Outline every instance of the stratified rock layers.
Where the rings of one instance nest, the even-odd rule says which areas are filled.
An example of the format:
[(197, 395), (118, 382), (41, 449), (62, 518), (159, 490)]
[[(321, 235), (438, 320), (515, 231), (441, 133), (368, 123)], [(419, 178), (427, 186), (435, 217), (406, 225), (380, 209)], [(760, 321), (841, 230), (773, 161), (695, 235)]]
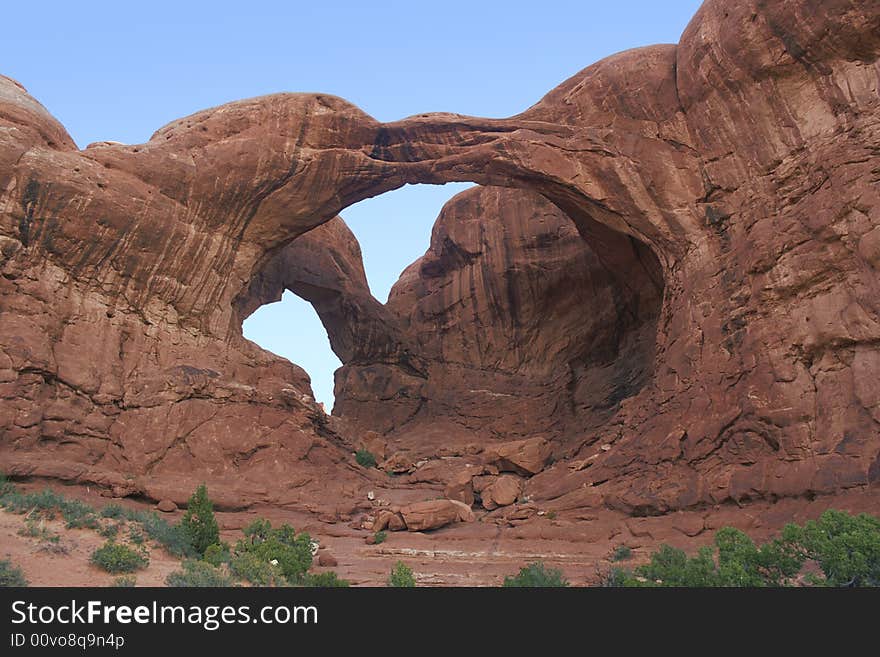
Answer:
[[(316, 304), (346, 365), (337, 382), (342, 413), (361, 423), (372, 414), (384, 432), (424, 418), (447, 418), (465, 431), (563, 436), (555, 465), (528, 480), (526, 494), (558, 500), (559, 508), (604, 504), (639, 515), (725, 501), (832, 493), (880, 482), (880, 74), (880, 7), (872, 0), (752, 0), (735, 4), (708, 0), (675, 46), (655, 46), (615, 55), (580, 72), (521, 115), (500, 121), (434, 113), (382, 125), (338, 97), (284, 94), (233, 103), (175, 121), (139, 147), (103, 143), (79, 152), (61, 126), (15, 82), (0, 79), (0, 460), (5, 470), (100, 483), (177, 501), (196, 477), (216, 482), (231, 503), (262, 500), (346, 513), (365, 475), (346, 465), (335, 427), (312, 403), (306, 374), (241, 338), (241, 318), (289, 284)], [(405, 273), (385, 308), (352, 291), (357, 271), (338, 271), (336, 288), (304, 271), (288, 279), (302, 259), (268, 269), (292, 241), (359, 200), (409, 183), (470, 181), (489, 186), (447, 205), (425, 257)], [(534, 224), (551, 216), (558, 228), (553, 249)], [(351, 315), (362, 318), (370, 337), (349, 329)], [(547, 274), (540, 277), (532, 254), (547, 254)], [(524, 417), (518, 432), (509, 417), (518, 407)], [(587, 246), (560, 220), (564, 214)]]
[[(362, 429), (375, 428), (431, 446), (432, 442), (508, 439), (539, 434), (579, 437), (606, 422), (620, 400), (637, 393), (650, 374), (657, 317), (662, 299), (662, 278), (654, 256), (630, 238), (619, 239), (616, 252), (602, 254), (619, 268), (604, 264), (561, 210), (539, 195), (527, 191), (480, 186), (456, 196), (444, 208), (435, 224), (428, 252), (406, 270), (390, 294), (386, 311), (390, 318), (383, 336), (393, 335), (396, 349), (383, 349), (384, 358), (342, 358), (345, 365), (337, 374), (337, 401), (334, 411)], [(348, 329), (369, 345), (377, 332), (353, 315)], [(332, 337), (338, 324), (325, 321)], [(361, 288), (352, 284), (350, 295), (355, 298)], [(286, 250), (298, 250), (301, 239), (297, 240)]]

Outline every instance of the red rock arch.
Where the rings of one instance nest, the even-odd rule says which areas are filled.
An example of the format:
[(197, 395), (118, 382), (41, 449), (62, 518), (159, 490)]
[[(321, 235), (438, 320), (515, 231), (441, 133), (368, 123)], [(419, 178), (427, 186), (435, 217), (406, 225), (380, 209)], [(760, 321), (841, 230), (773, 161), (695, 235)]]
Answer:
[(595, 436), (586, 436), (578, 457), (591, 458), (598, 444), (610, 446), (575, 475), (552, 471), (576, 506), (584, 484), (592, 484), (591, 498), (640, 514), (735, 499), (821, 494), (868, 486), (880, 478), (880, 390), (880, 314), (877, 164), (880, 13), (876, 2), (782, 0), (729, 3), (708, 1), (677, 44), (624, 52), (584, 70), (526, 112), (501, 121), (433, 114), (382, 125), (338, 97), (286, 94), (233, 103), (174, 122), (141, 146), (100, 145), (78, 152), (62, 127), (14, 83), (0, 80), (0, 229), (3, 276), (0, 368), (9, 401), (0, 415), (0, 449), (11, 470), (106, 482), (141, 490), (187, 480), (195, 468), (217, 478), (235, 473), (240, 496), (277, 499), (282, 494), (259, 483), (269, 471), (275, 482), (343, 458), (310, 406), (302, 373), (241, 341), (235, 301), (277, 250), (358, 200), (413, 182), (466, 181), (534, 190), (563, 209), (587, 238), (600, 244), (629, 235), (654, 252), (666, 283), (652, 380)]

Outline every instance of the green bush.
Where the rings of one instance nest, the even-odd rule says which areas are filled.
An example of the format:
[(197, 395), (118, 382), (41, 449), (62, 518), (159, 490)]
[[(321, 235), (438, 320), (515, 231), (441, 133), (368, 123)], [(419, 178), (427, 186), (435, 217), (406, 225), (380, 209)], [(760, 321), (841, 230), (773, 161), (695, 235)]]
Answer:
[(632, 551), (630, 547), (623, 545), (619, 545), (614, 551), (610, 561), (617, 562), (630, 559), (632, 556)]
[(115, 504), (109, 504), (104, 507), (101, 511), (101, 516), (105, 518), (116, 519), (121, 519), (125, 517), (125, 512), (121, 505)]
[(388, 587), (400, 587), (407, 588), (416, 586), (414, 575), (412, 570), (401, 561), (398, 561), (393, 568), (387, 581)]
[(61, 495), (47, 488), (37, 493), (22, 493), (4, 477), (0, 487), (0, 506), (14, 513), (29, 513), (32, 517), (53, 518), (59, 513), (65, 521), (68, 528), (84, 528), (95, 529), (99, 528), (98, 516), (92, 507), (78, 500), (65, 498)]
[(628, 586), (633, 579), (632, 573), (628, 570), (618, 567), (614, 567), (607, 570), (598, 572), (599, 576), (599, 587), (619, 587)]
[(787, 586), (795, 583), (807, 560), (817, 563), (824, 577), (806, 576), (804, 583), (825, 586), (880, 586), (880, 519), (864, 514), (853, 516), (845, 512), (828, 510), (817, 520), (808, 522), (802, 527), (795, 524), (786, 525), (780, 537), (758, 546), (743, 532), (727, 526), (715, 534), (715, 547), (702, 547), (694, 557), (688, 557), (684, 551), (665, 545), (651, 555), (650, 563), (636, 568), (634, 572), (619, 570), (613, 578), (606, 578), (602, 583), (618, 586), (739, 587)]
[(816, 561), (825, 576), (812, 582), (821, 586), (843, 587), (880, 587), (880, 519), (866, 514), (853, 515), (835, 510), (827, 510), (815, 521), (809, 521), (802, 527), (793, 524), (787, 525), (783, 531), (783, 540), (794, 549), (801, 558)]
[(380, 544), (384, 542), (387, 538), (387, 532), (383, 530), (375, 533), (374, 536), (374, 544)]
[(312, 550), (310, 536), (305, 533), (296, 534), (295, 530), (288, 524), (273, 529), (269, 520), (258, 519), (243, 530), (245, 537), (236, 544), (234, 561), (244, 555), (251, 555), (259, 562), (271, 565), (273, 561), (277, 562), (277, 568), (281, 575), (289, 583), (297, 585), (312, 565)]
[(109, 523), (99, 527), (98, 532), (103, 537), (111, 539), (115, 539), (118, 534), (119, 530), (119, 525), (113, 523)]
[(236, 577), (247, 581), (256, 586), (269, 586), (282, 583), (283, 579), (280, 568), (254, 553), (245, 551), (234, 555), (229, 564), (230, 571)]
[(91, 562), (100, 568), (112, 574), (133, 572), (146, 567), (149, 563), (149, 559), (143, 554), (123, 544), (116, 543), (109, 539), (105, 544), (94, 552), (91, 557)]
[(229, 563), (231, 556), (231, 552), (229, 544), (223, 541), (222, 543), (210, 545), (205, 551), (203, 560), (208, 563), (218, 568), (223, 563)]
[(566, 587), (569, 585), (563, 576), (561, 571), (557, 569), (547, 569), (543, 563), (539, 561), (529, 564), (520, 570), (516, 576), (504, 578), (503, 587), (526, 587), (530, 588), (539, 587)]
[(113, 587), (124, 588), (130, 588), (136, 586), (136, 577), (132, 575), (124, 575), (115, 578), (113, 582)]
[(168, 587), (229, 587), (233, 585), (231, 578), (220, 569), (204, 561), (186, 560), (181, 564), (182, 569), (168, 575), (165, 582)]
[(10, 560), (0, 560), (0, 587), (23, 587), (28, 586), (28, 582), (20, 568), (13, 565)]
[(59, 507), (62, 516), (66, 522), (67, 528), (85, 528), (98, 530), (100, 526), (98, 516), (93, 507), (78, 500), (72, 499), (66, 499), (59, 496), (61, 501)]
[(147, 537), (163, 546), (170, 555), (180, 558), (196, 556), (196, 552), (191, 542), (191, 537), (181, 524), (171, 525), (154, 511), (135, 511), (126, 514), (130, 521), (140, 524)]
[(331, 571), (327, 571), (319, 574), (310, 573), (306, 573), (303, 577), (300, 584), (305, 587), (335, 588), (348, 587), (351, 585), (347, 580), (339, 579), (336, 573)]
[(377, 464), (375, 456), (368, 450), (364, 448), (360, 448), (355, 454), (356, 462), (360, 465), (367, 468), (375, 468)]
[(196, 490), (189, 500), (187, 510), (182, 519), (181, 526), (193, 549), (199, 556), (204, 555), (205, 551), (210, 545), (219, 543), (219, 528), (213, 510), (213, 505), (208, 496), (206, 487), (203, 483)]

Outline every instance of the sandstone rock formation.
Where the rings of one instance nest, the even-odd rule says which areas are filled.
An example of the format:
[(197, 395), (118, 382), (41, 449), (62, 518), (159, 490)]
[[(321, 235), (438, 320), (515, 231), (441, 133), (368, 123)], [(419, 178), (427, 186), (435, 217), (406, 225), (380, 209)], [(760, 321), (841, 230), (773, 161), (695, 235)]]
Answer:
[[(11, 472), (94, 482), (159, 499), (185, 500), (195, 477), (213, 482), (222, 505), (264, 500), (349, 515), (372, 473), (351, 466), (345, 424), (315, 407), (304, 372), (241, 338), (241, 319), (287, 287), (314, 303), (345, 366), (337, 378), (338, 414), (361, 432), (366, 425), (408, 448), (437, 449), (453, 433), (481, 441), (548, 436), (557, 461), (526, 482), (526, 493), (564, 510), (602, 504), (639, 516), (730, 501), (830, 494), (880, 483), (880, 6), (872, 0), (751, 0), (735, 3), (707, 0), (676, 45), (648, 47), (615, 55), (583, 70), (520, 115), (505, 120), (432, 113), (382, 125), (338, 97), (284, 93), (225, 105), (173, 122), (138, 147), (103, 143), (79, 152), (61, 125), (15, 82), (0, 80), (0, 463)], [(488, 187), (454, 199), (438, 222), (428, 254), (404, 273), (386, 307), (369, 298), (354, 248), (336, 214), (354, 202), (411, 182), (472, 181)]]

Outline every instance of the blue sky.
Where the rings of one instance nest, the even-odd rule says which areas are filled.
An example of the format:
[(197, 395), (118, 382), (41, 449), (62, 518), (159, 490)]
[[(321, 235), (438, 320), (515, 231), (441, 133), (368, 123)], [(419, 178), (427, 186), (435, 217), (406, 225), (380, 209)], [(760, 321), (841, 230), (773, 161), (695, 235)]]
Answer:
[[(201, 109), (237, 99), (282, 91), (314, 91), (340, 95), (380, 120), (388, 121), (423, 112), (442, 110), (497, 118), (519, 113), (575, 72), (610, 54), (638, 46), (675, 42), (700, 4), (697, 0), (536, 1), (350, 2), (222, 2), (35, 2), (4, 5), (0, 72), (18, 80), (60, 120), (81, 147), (98, 139), (140, 143), (168, 121)], [(401, 270), (426, 250), (432, 224), (444, 202), (467, 185), (426, 186), (420, 184), (363, 201), (341, 213), (360, 240), (372, 293), (383, 302)], [(338, 365), (312, 307), (287, 293), (283, 302), (264, 307), (245, 322), (245, 336), (303, 366), (311, 374), (317, 399), (332, 404), (332, 372)]]

